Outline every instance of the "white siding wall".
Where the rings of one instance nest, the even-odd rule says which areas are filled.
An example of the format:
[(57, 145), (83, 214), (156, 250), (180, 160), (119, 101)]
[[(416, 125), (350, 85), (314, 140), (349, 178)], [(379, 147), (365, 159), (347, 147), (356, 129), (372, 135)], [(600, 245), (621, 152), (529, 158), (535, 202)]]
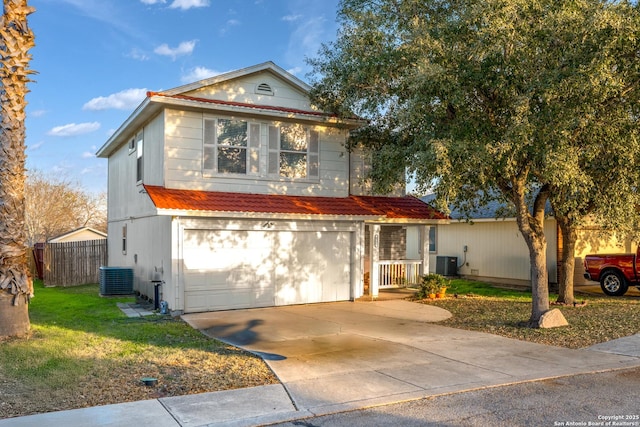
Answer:
[[(108, 266), (134, 267), (135, 289), (145, 293), (149, 291), (149, 269), (163, 261), (168, 269), (170, 265), (169, 251), (170, 247), (170, 218), (162, 217), (154, 217), (156, 210), (148, 196), (136, 181), (136, 152), (130, 152), (127, 142), (118, 148), (108, 159), (109, 180), (108, 189)], [(164, 118), (161, 113), (140, 129), (130, 135), (131, 138), (141, 130), (144, 134), (143, 139), (143, 183), (161, 185), (162, 181)], [(127, 223), (127, 254), (122, 254), (122, 226)], [(158, 253), (162, 251), (167, 252), (161, 257)]]
[[(155, 209), (146, 194), (141, 193), (142, 189), (136, 182), (136, 153), (129, 150), (128, 144), (124, 143), (108, 158), (108, 221), (117, 221), (126, 218), (144, 216), (154, 213)], [(161, 113), (142, 128), (144, 134), (143, 141), (143, 158), (144, 164), (143, 171), (144, 175), (143, 182), (147, 184), (162, 185), (162, 172), (163, 156), (162, 152), (163, 116)], [(136, 128), (136, 132), (131, 134), (129, 139), (141, 130)]]
[[(274, 177), (267, 174), (268, 139), (268, 125), (280, 123), (261, 119), (248, 119), (261, 125), (260, 174), (256, 176), (223, 175), (205, 176), (202, 171), (203, 133), (203, 113), (172, 110), (166, 110), (166, 138), (166, 173), (164, 185), (169, 188), (211, 191), (246, 192), (261, 194), (279, 194), (345, 197), (349, 194), (348, 181), (348, 154), (344, 146), (347, 131), (321, 126), (311, 126), (312, 130), (317, 131), (319, 135), (320, 152), (319, 179), (294, 180)], [(230, 117), (225, 115), (216, 116), (207, 114), (207, 117)]]
[[(151, 282), (155, 268), (162, 272), (162, 278), (166, 283), (163, 287), (164, 299), (173, 298), (171, 282), (171, 217), (160, 216), (133, 219), (109, 222), (109, 234), (108, 255), (110, 266), (134, 268), (134, 290), (153, 298), (154, 290)], [(127, 231), (127, 247), (126, 254), (122, 252), (122, 228), (126, 225)]]
[[(185, 94), (189, 96), (233, 102), (283, 107), (293, 109), (312, 111), (312, 108), (306, 94), (299, 92), (290, 84), (270, 73), (261, 73), (246, 76), (232, 80), (232, 81), (202, 88)], [(265, 82), (270, 85), (274, 92), (274, 95), (256, 94), (256, 86)]]
[[(438, 226), (437, 235), (437, 254), (430, 254), (430, 272), (436, 272), (436, 256), (454, 256), (458, 258), (458, 266), (462, 265), (458, 271), (462, 275), (501, 283), (530, 284), (530, 266), (528, 249), (515, 221), (511, 220), (492, 220), (488, 222), (476, 222), (472, 224), (461, 222), (452, 222), (451, 224)], [(556, 234), (554, 220), (546, 220), (545, 225), (545, 233), (547, 237), (547, 267), (551, 281), (556, 282), (557, 273)], [(465, 244), (468, 249), (466, 256), (463, 250)]]

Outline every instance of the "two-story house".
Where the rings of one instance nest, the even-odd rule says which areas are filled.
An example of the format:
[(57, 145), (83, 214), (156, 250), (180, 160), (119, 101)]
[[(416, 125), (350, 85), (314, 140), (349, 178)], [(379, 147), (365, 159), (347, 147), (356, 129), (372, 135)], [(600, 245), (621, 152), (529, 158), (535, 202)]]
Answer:
[(174, 313), (349, 300), (364, 296), (366, 272), (373, 271), (366, 293), (376, 297), (378, 288), (412, 280), (428, 270), (428, 225), (446, 221), (445, 217), (417, 198), (401, 195), (387, 197), (370, 195), (363, 178), (367, 165), (363, 154), (345, 149), (349, 131), (363, 124), (360, 119), (342, 120), (314, 108), (308, 97), (309, 86), (273, 63), (269, 62), (164, 91), (148, 93), (144, 101), (96, 153), (108, 161), (108, 213), (109, 265), (134, 268), (134, 289), (144, 295), (153, 296), (153, 279), (162, 281), (162, 298)]

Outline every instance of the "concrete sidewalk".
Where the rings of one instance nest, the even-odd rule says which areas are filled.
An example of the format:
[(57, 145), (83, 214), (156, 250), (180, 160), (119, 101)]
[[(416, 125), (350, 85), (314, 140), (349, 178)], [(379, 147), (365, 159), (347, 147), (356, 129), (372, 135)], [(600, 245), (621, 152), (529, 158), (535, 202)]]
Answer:
[(243, 426), (260, 425), (450, 393), (548, 378), (640, 366), (640, 334), (579, 350), (564, 349), (519, 341), (488, 334), (448, 328), (430, 323), (447, 317), (449, 313), (436, 307), (398, 300), (361, 303), (349, 302), (184, 315), (185, 320), (208, 335), (260, 354), (280, 379), (283, 384), (97, 407), (0, 420), (0, 427), (44, 425), (51, 426), (191, 426), (218, 425)]

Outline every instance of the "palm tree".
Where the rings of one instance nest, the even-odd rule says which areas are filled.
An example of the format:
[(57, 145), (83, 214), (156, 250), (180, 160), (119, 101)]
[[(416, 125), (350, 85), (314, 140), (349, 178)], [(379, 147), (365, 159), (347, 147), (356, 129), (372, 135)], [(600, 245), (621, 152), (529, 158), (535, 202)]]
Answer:
[(3, 8), (0, 20), (0, 265), (0, 338), (25, 335), (29, 330), (30, 326), (28, 311), (28, 303), (33, 293), (33, 283), (28, 271), (25, 241), (24, 203), (25, 185), (25, 96), (28, 91), (26, 85), (30, 81), (29, 75), (33, 73), (28, 67), (31, 56), (28, 52), (34, 45), (34, 36), (27, 24), (27, 16), (35, 10), (27, 5), (27, 0), (3, 0)]

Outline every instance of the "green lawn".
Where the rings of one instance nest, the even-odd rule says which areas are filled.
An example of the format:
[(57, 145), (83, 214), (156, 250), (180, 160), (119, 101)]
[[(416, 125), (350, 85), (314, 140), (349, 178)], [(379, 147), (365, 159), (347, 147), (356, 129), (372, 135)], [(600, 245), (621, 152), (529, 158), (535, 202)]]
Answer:
[[(485, 283), (456, 279), (451, 281), (447, 290), (447, 298), (442, 300), (423, 300), (424, 303), (436, 305), (450, 311), (453, 317), (441, 323), (444, 325), (464, 329), (487, 332), (512, 338), (568, 348), (582, 348), (598, 343), (635, 334), (640, 332), (640, 298), (631, 296), (621, 297), (575, 294), (580, 304), (576, 306), (550, 306), (561, 310), (570, 326), (548, 329), (530, 329), (521, 324), (529, 319), (531, 312), (531, 292), (499, 288)], [(551, 294), (549, 299), (552, 303), (557, 299), (557, 295)]]
[[(32, 328), (29, 338), (6, 340), (0, 346), (0, 393), (3, 403), (0, 407), (0, 418), (32, 413), (152, 398), (267, 384), (277, 381), (261, 359), (251, 354), (206, 337), (177, 318), (159, 315), (142, 318), (127, 318), (115, 304), (119, 302), (134, 302), (133, 298), (100, 297), (98, 284), (64, 288), (44, 288), (41, 282), (35, 282), (35, 295), (29, 308)], [(147, 387), (141, 384), (140, 378), (148, 376), (160, 379), (156, 387)]]
[[(133, 298), (100, 298), (98, 285), (63, 288), (44, 288), (40, 282), (35, 283), (35, 296), (30, 307), (32, 330), (28, 339), (11, 339), (0, 342), (0, 418), (67, 409), (275, 383), (276, 379), (260, 358), (236, 348), (206, 337), (180, 320), (167, 316), (128, 318), (115, 305), (119, 302), (132, 302)], [(497, 288), (485, 283), (454, 279), (449, 285), (446, 299), (418, 301), (446, 308), (454, 315), (442, 325), (491, 333), (518, 339), (571, 348), (578, 348), (637, 333), (640, 329), (640, 297), (579, 296), (579, 300), (587, 302), (586, 306), (560, 307), (570, 326), (544, 330), (522, 327), (521, 323), (529, 318), (531, 309), (531, 295), (527, 292)], [(144, 377), (158, 377), (158, 384), (153, 387), (144, 386), (140, 380)]]

